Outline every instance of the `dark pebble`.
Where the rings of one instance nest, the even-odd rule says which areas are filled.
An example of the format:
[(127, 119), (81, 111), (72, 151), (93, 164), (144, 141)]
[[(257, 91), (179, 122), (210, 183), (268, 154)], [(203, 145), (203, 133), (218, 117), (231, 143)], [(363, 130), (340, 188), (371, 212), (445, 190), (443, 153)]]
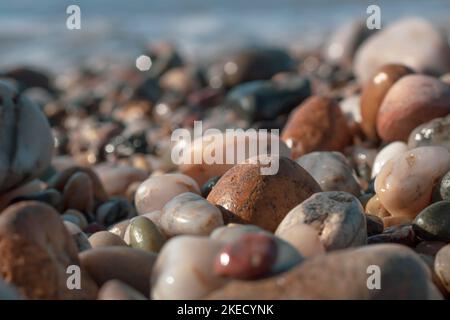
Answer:
[(204, 198), (206, 198), (209, 194), (212, 189), (216, 184), (218, 180), (219, 180), (221, 176), (217, 176), (210, 178), (201, 188), (201, 193)]
[(380, 218), (374, 215), (368, 214), (366, 214), (367, 232), (368, 237), (374, 236), (382, 233), (384, 229), (383, 222)]
[(418, 236), (422, 239), (427, 240), (442, 241), (448, 243), (450, 242), (450, 201), (441, 201), (433, 204), (429, 206), (420, 212), (414, 220), (413, 225), (414, 230)]

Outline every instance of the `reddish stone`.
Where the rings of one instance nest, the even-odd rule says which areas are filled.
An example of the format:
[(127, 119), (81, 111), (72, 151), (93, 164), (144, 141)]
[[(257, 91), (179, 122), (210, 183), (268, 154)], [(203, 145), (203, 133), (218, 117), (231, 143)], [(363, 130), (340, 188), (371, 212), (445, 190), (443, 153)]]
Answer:
[(219, 275), (239, 279), (254, 279), (262, 277), (269, 274), (277, 256), (277, 246), (275, 240), (269, 236), (261, 234), (245, 234), (234, 242), (223, 247), (216, 258), (214, 268), (215, 273)]

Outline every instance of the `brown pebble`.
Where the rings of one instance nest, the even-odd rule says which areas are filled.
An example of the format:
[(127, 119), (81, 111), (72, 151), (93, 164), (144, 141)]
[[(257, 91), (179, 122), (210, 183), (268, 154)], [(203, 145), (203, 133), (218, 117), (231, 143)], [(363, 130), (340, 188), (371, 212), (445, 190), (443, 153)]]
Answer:
[(89, 241), (93, 249), (94, 248), (100, 247), (119, 246), (126, 246), (126, 243), (119, 236), (108, 231), (100, 231), (93, 234), (89, 237)]
[(306, 154), (313, 151), (342, 151), (351, 141), (351, 135), (345, 118), (338, 105), (328, 98), (317, 96), (312, 96), (291, 112), (288, 121), (282, 132), (281, 138), (292, 150), (292, 157), (295, 159), (302, 155)]

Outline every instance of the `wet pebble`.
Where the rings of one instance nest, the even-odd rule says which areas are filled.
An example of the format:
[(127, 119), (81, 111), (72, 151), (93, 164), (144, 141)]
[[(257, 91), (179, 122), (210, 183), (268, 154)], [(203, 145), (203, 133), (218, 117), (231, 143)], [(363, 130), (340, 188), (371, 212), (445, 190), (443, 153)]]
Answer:
[(440, 118), (436, 118), (419, 126), (412, 131), (409, 136), (408, 142), (408, 146), (410, 149), (422, 146), (441, 146), (447, 148), (450, 152), (450, 116)]
[(450, 200), (450, 171), (443, 176), (440, 182), (439, 190), (440, 196), (442, 200)]
[(143, 216), (139, 216), (131, 220), (129, 226), (129, 230), (130, 246), (134, 248), (140, 249), (152, 252), (158, 252), (164, 244), (166, 240), (166, 238), (161, 232), (157, 226), (149, 219)]
[(421, 147), (407, 151), (389, 160), (382, 168), (375, 181), (375, 185), (376, 193), (383, 207), (393, 216), (404, 216), (412, 219), (423, 209), (430, 203), (433, 186), (450, 168), (450, 154), (445, 148), (432, 146), (430, 147)]
[(176, 196), (166, 203), (162, 211), (160, 219), (160, 225), (164, 233), (170, 237), (183, 234), (198, 235), (209, 235), (214, 229), (224, 225), (222, 214), (218, 208), (200, 196), (191, 192), (187, 192)]
[(316, 192), (321, 191), (320, 187), (317, 183), (303, 168), (293, 161), (284, 157), (273, 157), (271, 161), (277, 161), (279, 165), (278, 172), (273, 175), (262, 175), (260, 170), (263, 166), (259, 164), (246, 163), (235, 166), (225, 173), (221, 178), (208, 196), (207, 200), (216, 205), (222, 206), (247, 223), (254, 224), (269, 231), (274, 231), (285, 216), (291, 209)]
[(89, 244), (90, 242), (92, 248), (104, 247), (115, 246), (126, 246), (126, 244), (119, 236), (107, 231), (100, 231), (93, 234), (89, 237)]
[(200, 194), (200, 190), (196, 182), (188, 176), (181, 174), (165, 174), (158, 176), (152, 176), (143, 182), (138, 188), (135, 195), (135, 202), (136, 208), (139, 214), (143, 214), (162, 209), (164, 205), (174, 197), (182, 193), (189, 192)]
[(426, 240), (442, 241), (450, 244), (450, 201), (440, 201), (435, 203), (434, 203), (422, 210), (416, 217), (414, 221), (413, 226), (415, 232), (421, 239)]
[(400, 244), (411, 247), (415, 247), (419, 241), (416, 236), (415, 232), (410, 224), (405, 224), (407, 225), (402, 225), (389, 227), (385, 229), (383, 233), (375, 235), (369, 237), (367, 242), (368, 244), (391, 243), (395, 243)]
[(342, 249), (349, 247), (365, 245), (367, 240), (366, 222), (362, 207), (358, 199), (350, 194), (345, 192), (320, 192), (313, 195), (291, 210), (282, 221), (276, 230), (276, 234), (283, 233), (285, 229), (297, 224), (307, 224), (316, 229), (319, 233), (321, 241), (327, 251)]
[(302, 156), (295, 161), (306, 170), (318, 183), (323, 191), (344, 191), (352, 194), (358, 196), (361, 191), (355, 173), (344, 155), (338, 152), (331, 152), (324, 151), (320, 152), (312, 152)]
[(400, 141), (396, 141), (388, 144), (380, 150), (375, 159), (371, 175), (372, 179), (376, 177), (381, 170), (381, 169), (387, 161), (403, 153), (408, 150), (408, 146), (404, 142)]
[(223, 247), (216, 256), (214, 267), (214, 272), (220, 276), (238, 279), (257, 279), (269, 275), (277, 255), (277, 246), (275, 241), (272, 237), (261, 234), (253, 234), (249, 233), (242, 236), (236, 241)]

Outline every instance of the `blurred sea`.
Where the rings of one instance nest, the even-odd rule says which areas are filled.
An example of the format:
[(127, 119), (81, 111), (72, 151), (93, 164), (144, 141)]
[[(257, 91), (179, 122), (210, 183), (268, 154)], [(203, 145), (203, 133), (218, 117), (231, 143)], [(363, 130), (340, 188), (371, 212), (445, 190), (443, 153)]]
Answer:
[[(0, 0), (0, 68), (23, 64), (42, 66), (55, 70), (106, 57), (111, 58), (115, 61), (122, 59), (130, 61), (142, 52), (142, 48), (147, 44), (159, 40), (168, 40), (174, 42), (186, 56), (194, 60), (205, 58), (242, 45), (255, 44), (285, 45), (301, 47), (317, 45), (337, 26), (349, 20), (367, 18), (366, 9), (369, 4), (376, 4), (381, 7), (382, 23), (385, 24), (404, 16), (414, 15), (428, 18), (450, 31), (450, 0), (259, 0), (83, 0), (79, 1), (57, 0)], [(66, 28), (66, 6), (77, 3), (81, 8), (82, 29), (73, 31)]]

